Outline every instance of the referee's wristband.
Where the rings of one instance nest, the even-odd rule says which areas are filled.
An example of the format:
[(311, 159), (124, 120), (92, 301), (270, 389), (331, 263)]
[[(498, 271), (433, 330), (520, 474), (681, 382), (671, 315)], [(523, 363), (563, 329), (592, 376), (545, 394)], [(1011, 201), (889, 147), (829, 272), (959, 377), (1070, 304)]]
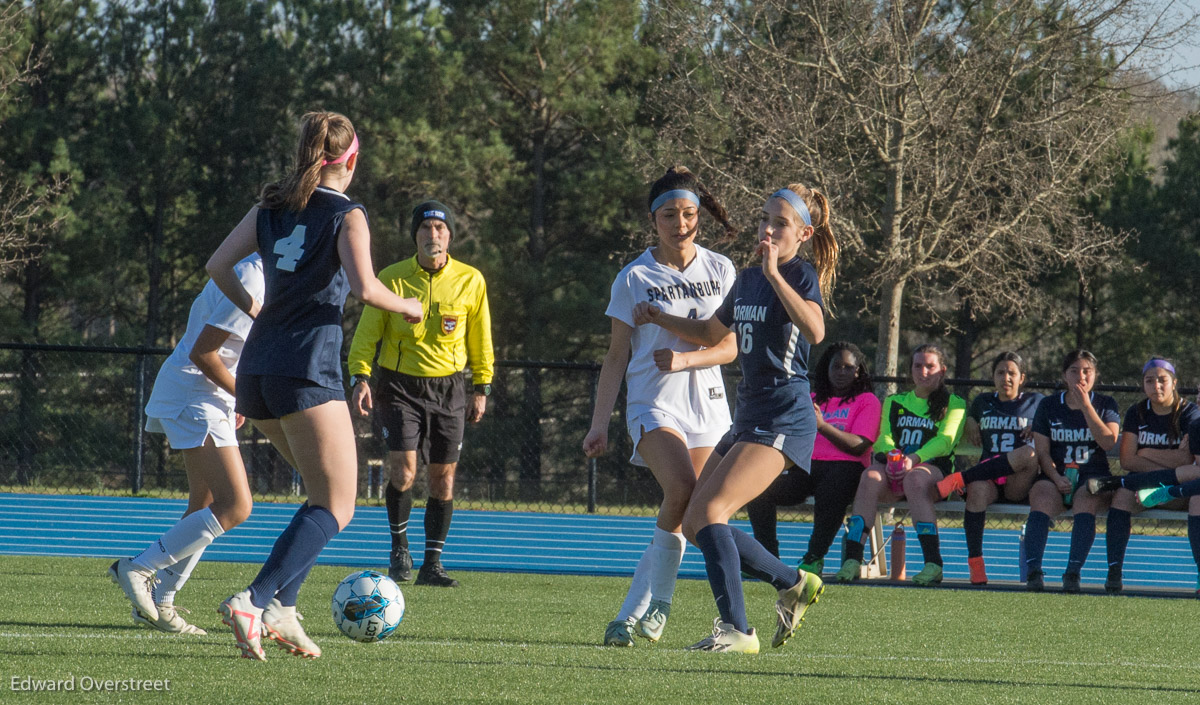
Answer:
[(352, 377), (352, 387), (354, 387), (361, 383), (369, 383), (370, 375), (361, 374), (357, 374)]

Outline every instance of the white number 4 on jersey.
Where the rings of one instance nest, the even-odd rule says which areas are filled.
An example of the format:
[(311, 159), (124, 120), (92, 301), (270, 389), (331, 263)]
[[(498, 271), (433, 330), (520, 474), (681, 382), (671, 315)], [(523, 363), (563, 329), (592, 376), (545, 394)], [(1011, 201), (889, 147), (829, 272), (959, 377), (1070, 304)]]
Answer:
[(306, 225), (297, 225), (289, 236), (276, 242), (273, 252), (281, 257), (276, 264), (277, 269), (294, 273), (298, 261), (304, 252)]

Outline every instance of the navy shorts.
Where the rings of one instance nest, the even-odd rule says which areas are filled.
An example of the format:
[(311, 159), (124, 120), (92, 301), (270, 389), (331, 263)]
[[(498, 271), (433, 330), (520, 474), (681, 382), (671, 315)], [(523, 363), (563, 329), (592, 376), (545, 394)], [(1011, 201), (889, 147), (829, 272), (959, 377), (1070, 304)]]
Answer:
[(466, 402), (466, 385), (464, 375), (458, 373), (443, 377), (417, 377), (381, 369), (376, 372), (379, 379), (377, 401), (384, 440), (389, 450), (394, 452), (419, 451), (422, 458), (429, 462), (442, 464), (457, 463), (460, 457), (465, 428)]
[(730, 429), (713, 450), (717, 454), (725, 457), (736, 443), (752, 443), (771, 447), (779, 451), (794, 465), (805, 472), (809, 472), (812, 460), (812, 455), (816, 433), (814, 423), (812, 432), (802, 432), (798, 434), (781, 433), (769, 428), (765, 429), (759, 426), (739, 432)]
[(282, 418), (287, 415), (315, 407), (330, 401), (345, 401), (345, 392), (341, 387), (335, 389), (324, 387), (310, 380), (299, 378), (269, 375), (239, 374), (236, 378), (236, 411), (249, 419), (265, 420)]

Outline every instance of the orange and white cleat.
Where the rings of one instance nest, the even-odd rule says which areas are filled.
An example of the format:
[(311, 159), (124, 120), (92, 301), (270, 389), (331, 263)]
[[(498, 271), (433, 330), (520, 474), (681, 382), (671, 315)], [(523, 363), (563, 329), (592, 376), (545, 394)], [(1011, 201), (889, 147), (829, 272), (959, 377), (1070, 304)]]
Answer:
[(261, 646), (262, 617), (263, 610), (254, 606), (250, 598), (250, 591), (247, 589), (235, 594), (222, 602), (218, 609), (224, 623), (231, 628), (244, 658), (265, 661), (265, 654)]

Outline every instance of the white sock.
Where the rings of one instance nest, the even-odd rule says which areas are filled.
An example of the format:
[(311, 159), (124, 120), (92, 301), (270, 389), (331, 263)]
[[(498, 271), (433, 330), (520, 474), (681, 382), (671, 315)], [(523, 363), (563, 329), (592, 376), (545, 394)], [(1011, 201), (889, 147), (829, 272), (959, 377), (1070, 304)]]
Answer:
[(183, 518), (139, 555), (131, 559), (134, 563), (144, 568), (155, 571), (172, 566), (193, 553), (206, 547), (225, 532), (210, 509), (206, 507)]
[(650, 585), (651, 599), (670, 603), (675, 589), (678, 572), (686, 546), (686, 541), (681, 533), (672, 533), (656, 527), (654, 539), (650, 548), (656, 553), (650, 573)]
[(188, 580), (205, 549), (201, 548), (177, 563), (161, 570), (156, 574), (159, 579), (153, 590), (156, 605), (173, 605), (174, 596)]
[(650, 591), (650, 575), (652, 571), (655, 551), (655, 547), (652, 543), (644, 552), (636, 567), (628, 594), (617, 616), (617, 620), (626, 620), (632, 617), (636, 619), (641, 617), (648, 607), (651, 598)]

